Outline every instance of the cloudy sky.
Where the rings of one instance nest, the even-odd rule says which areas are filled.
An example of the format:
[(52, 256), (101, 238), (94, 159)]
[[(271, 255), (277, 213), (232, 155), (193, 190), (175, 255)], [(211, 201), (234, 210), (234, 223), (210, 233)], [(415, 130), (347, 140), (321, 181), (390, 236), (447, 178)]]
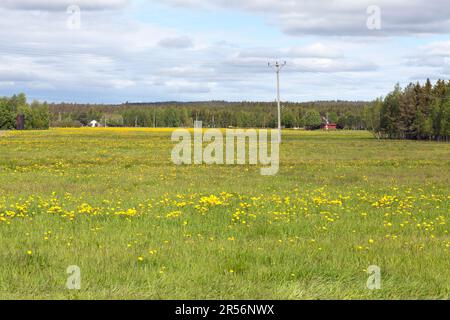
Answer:
[(284, 100), (297, 101), (342, 99), (367, 100), (386, 94), (398, 81), (403, 85), (411, 81), (423, 81), (427, 78), (447, 78), (450, 71), (450, 7), (447, 0), (132, 0), (0, 0), (0, 95), (10, 95), (23, 91), (32, 99), (51, 101), (106, 103), (119, 103), (127, 101), (142, 101), (249, 100), (272, 101), (275, 97), (275, 74), (267, 65), (267, 61), (287, 61), (282, 77), (282, 95)]

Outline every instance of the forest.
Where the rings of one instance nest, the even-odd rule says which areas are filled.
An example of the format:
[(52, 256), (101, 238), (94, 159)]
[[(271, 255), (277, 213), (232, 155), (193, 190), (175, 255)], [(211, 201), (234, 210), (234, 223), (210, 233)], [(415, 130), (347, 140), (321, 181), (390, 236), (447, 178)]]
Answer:
[[(118, 105), (80, 104), (67, 103), (49, 104), (35, 101), (28, 105), (24, 93), (8, 98), (0, 98), (0, 130), (15, 129), (17, 114), (25, 115), (26, 123), (25, 129), (46, 129), (50, 127), (78, 127), (87, 126), (93, 119), (107, 127), (192, 127), (195, 120), (202, 120), (204, 127), (228, 128), (232, 127), (249, 128), (277, 128), (277, 110), (275, 102), (232, 102), (218, 101), (196, 102), (126, 103)], [(310, 130), (320, 129), (326, 122), (337, 124), (337, 129), (358, 130), (369, 130), (379, 139), (403, 139), (448, 141), (450, 136), (450, 81), (439, 80), (433, 85), (429, 79), (422, 85), (418, 83), (411, 83), (402, 89), (398, 83), (392, 92), (371, 102), (357, 101), (321, 101), (300, 103), (284, 102), (282, 109), (282, 123), (284, 128), (304, 128)]]
[(402, 89), (399, 85), (383, 99), (378, 99), (366, 112), (365, 118), (367, 127), (370, 130), (379, 138), (401, 139), (449, 141), (450, 135), (450, 83), (439, 79), (433, 87), (431, 80), (427, 80), (425, 84), (413, 83), (409, 84), (406, 88)]
[[(275, 128), (277, 124), (277, 114), (276, 103), (260, 102), (235, 102), (212, 101), (208, 102), (194, 102), (184, 103), (176, 102), (154, 103), (127, 103), (120, 105), (87, 105), (62, 103), (49, 105), (53, 120), (52, 126), (59, 127), (73, 127), (86, 125), (94, 119), (105, 125), (112, 127), (118, 126), (135, 127), (192, 127), (195, 120), (202, 120), (205, 127), (211, 127), (226, 128), (230, 127), (253, 128)], [(363, 102), (333, 101), (321, 101), (305, 103), (283, 103), (282, 120), (284, 128), (298, 128), (319, 129), (326, 118), (330, 123), (337, 123), (341, 129), (365, 129), (363, 114), (364, 107), (369, 103)]]

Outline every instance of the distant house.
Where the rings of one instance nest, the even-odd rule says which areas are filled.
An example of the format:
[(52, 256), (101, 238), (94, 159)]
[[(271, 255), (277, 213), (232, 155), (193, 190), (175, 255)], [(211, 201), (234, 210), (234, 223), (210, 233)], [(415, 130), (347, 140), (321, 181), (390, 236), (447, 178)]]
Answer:
[(323, 130), (337, 130), (337, 124), (331, 123), (325, 123), (327, 124), (323, 124), (322, 127)]
[(329, 122), (328, 114), (326, 117), (322, 117), (322, 119), (323, 121), (321, 126), (322, 130), (327, 130), (325, 131), (332, 130), (337, 130), (337, 124)]
[(95, 120), (94, 120), (90, 122), (89, 125), (89, 126), (94, 128), (96, 127), (100, 127), (100, 123)]

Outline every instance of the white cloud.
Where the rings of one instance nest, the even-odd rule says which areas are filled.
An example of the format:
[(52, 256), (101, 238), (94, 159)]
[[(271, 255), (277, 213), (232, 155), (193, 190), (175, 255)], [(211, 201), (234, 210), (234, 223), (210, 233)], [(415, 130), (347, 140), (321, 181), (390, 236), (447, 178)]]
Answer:
[[(441, 34), (450, 32), (450, 7), (447, 0), (376, 0), (323, 0), (319, 1), (313, 0), (164, 0), (165, 2), (175, 6), (182, 6), (192, 8), (198, 8), (215, 9), (220, 8), (245, 11), (263, 15), (276, 22), (285, 33), (296, 36), (308, 35), (341, 36), (383, 36), (417, 34)], [(381, 30), (368, 30), (367, 21), (370, 15), (367, 11), (367, 7), (377, 5), (381, 10)]]
[(278, 49), (268, 48), (258, 48), (246, 49), (239, 52), (239, 57), (244, 58), (262, 58), (267, 59), (308, 58), (342, 58), (343, 54), (342, 50), (336, 46), (326, 45), (322, 43), (318, 42), (299, 47), (300, 46), (294, 47)]
[(158, 45), (164, 48), (175, 49), (186, 49), (191, 48), (195, 45), (194, 44), (191, 38), (186, 36), (181, 36), (179, 37), (165, 38), (159, 41)]
[[(274, 96), (274, 73), (267, 66), (267, 61), (285, 60), (289, 63), (283, 71), (283, 98), (294, 100), (304, 100), (348, 98), (371, 98), (386, 93), (395, 82), (408, 80), (412, 74), (443, 74), (442, 64), (449, 60), (450, 45), (447, 41), (435, 42), (421, 48), (405, 62), (405, 52), (416, 48), (396, 45), (391, 38), (355, 37), (335, 37), (335, 35), (364, 35), (366, 14), (365, 7), (370, 1), (330, 0), (320, 1), (306, 0), (226, 0), (218, 1), (196, 0), (187, 1), (165, 0), (173, 5), (190, 6), (196, 14), (187, 14), (177, 21), (169, 20), (187, 12), (167, 6), (160, 12), (147, 1), (120, 0), (105, 1), (75, 1), (82, 6), (81, 29), (69, 30), (66, 26), (67, 14), (65, 8), (71, 1), (24, 1), (4, 1), (0, 2), (0, 40), (0, 95), (23, 91), (41, 99), (97, 102), (110, 101), (192, 100), (213, 99), (238, 100), (272, 100)], [(379, 1), (382, 5), (384, 34), (411, 34), (431, 29), (436, 33), (445, 32), (446, 8), (426, 14), (438, 1), (415, 0), (408, 8), (406, 1)], [(226, 21), (221, 15), (222, 9), (238, 10), (262, 16), (267, 20), (257, 18), (239, 22), (239, 26), (230, 31), (235, 21)], [(207, 27), (193, 26), (206, 15)], [(277, 28), (295, 36), (309, 34), (303, 37), (293, 37), (279, 33)], [(199, 9), (214, 10), (214, 24), (209, 19), (209, 11)]]
[[(152, 52), (157, 46), (158, 41), (166, 37), (175, 36), (176, 32), (150, 24), (130, 20), (119, 11), (90, 11), (83, 13), (81, 30), (69, 30), (66, 26), (67, 15), (65, 11), (52, 11), (36, 13), (32, 11), (0, 9), (0, 38), (3, 44), (0, 48), (0, 81), (6, 84), (14, 83), (14, 86), (7, 86), (8, 90), (5, 94), (23, 91), (32, 95), (32, 92), (45, 92), (42, 99), (59, 100), (58, 95), (66, 91), (84, 93), (90, 92), (93, 99), (109, 98), (104, 91), (124, 92), (139, 85), (140, 78), (149, 77), (152, 60), (158, 59)], [(77, 99), (81, 94), (72, 94), (66, 100)]]
[(100, 10), (117, 9), (122, 8), (129, 4), (130, 0), (60, 0), (2, 0), (0, 3), (0, 7), (17, 10), (31, 10), (48, 11), (65, 10), (71, 5), (77, 5), (83, 10)]
[(359, 61), (354, 58), (347, 58), (337, 47), (332, 45), (328, 46), (322, 43), (315, 43), (302, 47), (294, 47), (275, 50), (268, 48), (257, 48), (242, 50), (224, 62), (232, 72), (238, 72), (239, 68), (253, 72), (267, 73), (267, 62), (274, 60), (289, 61), (289, 64), (285, 72), (337, 73), (340, 72), (367, 72), (376, 70), (378, 66), (374, 63), (365, 61)]
[(202, 82), (196, 82), (181, 80), (170, 80), (163, 83), (163, 85), (167, 87), (167, 89), (175, 93), (180, 94), (178, 93), (187, 94), (197, 94), (210, 93), (212, 84), (206, 84)]
[[(438, 41), (419, 47), (418, 50), (414, 54), (408, 55), (406, 63), (408, 65), (416, 68), (417, 69), (428, 69), (428, 73), (427, 77), (434, 78), (447, 78), (450, 71), (450, 41)], [(413, 80), (419, 77), (418, 75), (412, 77)]]

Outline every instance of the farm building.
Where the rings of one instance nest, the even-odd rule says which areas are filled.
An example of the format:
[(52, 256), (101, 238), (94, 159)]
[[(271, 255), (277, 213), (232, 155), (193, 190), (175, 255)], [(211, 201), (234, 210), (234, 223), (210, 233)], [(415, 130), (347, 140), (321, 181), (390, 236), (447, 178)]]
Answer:
[(323, 124), (322, 127), (323, 130), (337, 130), (337, 124), (331, 123), (326, 123), (328, 124)]
[(101, 125), (98, 121), (94, 120), (90, 122), (89, 125), (89, 126), (94, 128), (96, 127), (100, 127)]

